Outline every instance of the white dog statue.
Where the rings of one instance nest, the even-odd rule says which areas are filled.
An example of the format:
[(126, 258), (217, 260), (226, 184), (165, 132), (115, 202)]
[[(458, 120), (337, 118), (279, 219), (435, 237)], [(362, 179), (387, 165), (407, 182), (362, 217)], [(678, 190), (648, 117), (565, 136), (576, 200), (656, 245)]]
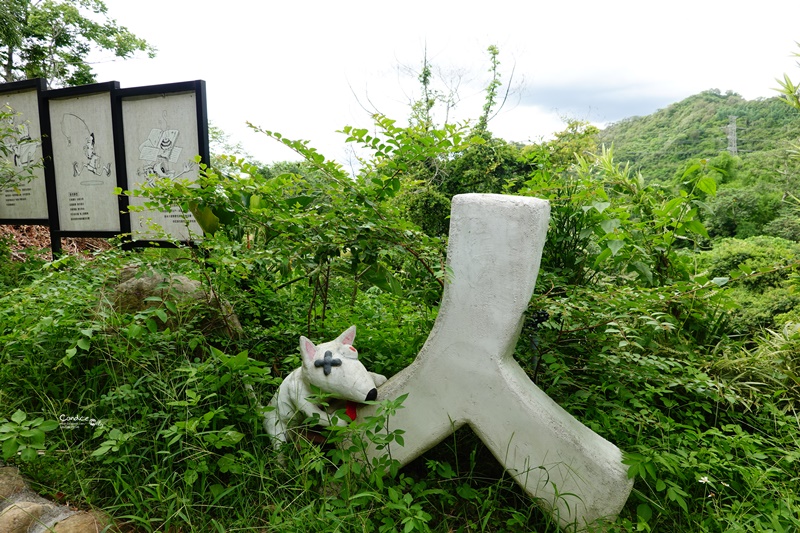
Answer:
[[(334, 423), (331, 415), (338, 409), (345, 408), (348, 417), (353, 421), (356, 417), (356, 404), (377, 399), (377, 388), (388, 380), (385, 376), (368, 371), (358, 359), (358, 351), (352, 346), (357, 328), (352, 326), (334, 340), (316, 346), (304, 336), (300, 336), (300, 349), (302, 357), (302, 366), (291, 372), (283, 381), (274, 395), (264, 416), (264, 428), (271, 436), (276, 449), (286, 442), (288, 431), (292, 424), (317, 415), (319, 425), (328, 426)], [(333, 398), (345, 402), (330, 402), (328, 407), (318, 406), (308, 399), (315, 395), (312, 386)], [(346, 420), (336, 419), (336, 425), (345, 426)]]

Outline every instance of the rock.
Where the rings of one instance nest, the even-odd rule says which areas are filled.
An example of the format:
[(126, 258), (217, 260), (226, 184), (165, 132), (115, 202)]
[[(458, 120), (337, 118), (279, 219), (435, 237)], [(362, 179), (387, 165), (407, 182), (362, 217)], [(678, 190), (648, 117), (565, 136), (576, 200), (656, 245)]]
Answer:
[[(14, 494), (22, 491), (27, 488), (25, 481), (19, 473), (18, 469), (13, 467), (0, 467), (0, 504), (2, 502)], [(1, 527), (0, 531), (4, 531)]]
[(105, 515), (95, 512), (75, 514), (53, 525), (49, 531), (53, 533), (98, 533), (104, 530), (109, 525), (110, 521)]
[(35, 523), (47, 510), (46, 506), (38, 503), (24, 501), (20, 501), (10, 505), (0, 515), (0, 530), (4, 533), (27, 533), (31, 525)]
[(24, 479), (15, 467), (4, 467), (0, 465), (0, 533), (99, 533), (114, 523), (107, 515), (98, 511), (87, 512), (77, 511), (66, 506), (57, 504), (43, 498), (29, 489)]
[(115, 287), (111, 299), (111, 304), (116, 312), (125, 313), (135, 313), (154, 308), (167, 308), (162, 301), (171, 301), (187, 311), (178, 316), (168, 311), (169, 318), (165, 324), (158, 320), (157, 325), (174, 329), (182, 323), (198, 314), (202, 315), (201, 329), (208, 334), (222, 334), (237, 338), (242, 332), (241, 324), (229, 304), (218, 299), (214, 293), (206, 290), (200, 282), (181, 275), (166, 275), (155, 272), (143, 272), (137, 267), (127, 267), (120, 273), (120, 283)]

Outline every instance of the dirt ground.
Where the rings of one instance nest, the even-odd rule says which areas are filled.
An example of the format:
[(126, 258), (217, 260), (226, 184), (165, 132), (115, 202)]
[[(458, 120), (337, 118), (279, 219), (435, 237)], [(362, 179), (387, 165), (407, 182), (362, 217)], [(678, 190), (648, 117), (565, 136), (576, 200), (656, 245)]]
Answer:
[[(0, 225), (0, 239), (9, 236), (13, 237), (11, 251), (13, 259), (22, 260), (26, 257), (23, 251), (27, 249), (40, 250), (49, 258), (51, 258), (50, 245), (50, 236), (49, 227), (33, 225)], [(90, 253), (101, 250), (105, 250), (111, 247), (105, 238), (62, 238), (62, 248), (64, 252), (72, 254)]]

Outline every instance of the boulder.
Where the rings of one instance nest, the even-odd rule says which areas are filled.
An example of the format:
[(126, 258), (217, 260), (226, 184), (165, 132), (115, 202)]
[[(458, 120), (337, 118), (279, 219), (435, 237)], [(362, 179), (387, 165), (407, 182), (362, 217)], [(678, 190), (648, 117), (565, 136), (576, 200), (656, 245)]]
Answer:
[(79, 511), (65, 505), (60, 505), (44, 498), (29, 489), (28, 485), (15, 467), (5, 467), (0, 463), (0, 533), (95, 533), (107, 530), (114, 522), (105, 514), (98, 511)]
[[(136, 313), (155, 308), (163, 308), (167, 313), (169, 318), (165, 324), (157, 319), (157, 325), (174, 329), (187, 320), (200, 316), (202, 330), (208, 334), (220, 334), (238, 338), (242, 331), (242, 327), (231, 306), (202, 285), (199, 281), (191, 279), (184, 275), (159, 273), (154, 271), (148, 271), (134, 266), (124, 268), (120, 275), (120, 281), (113, 291), (110, 302), (116, 312), (123, 313)], [(164, 301), (174, 302), (179, 310), (177, 316), (166, 308)]]
[(80, 513), (72, 515), (62, 521), (58, 522), (51, 527), (50, 532), (55, 533), (98, 533), (102, 531), (109, 525), (110, 521), (105, 515), (95, 512), (89, 512), (85, 513)]
[(27, 533), (30, 527), (47, 511), (47, 507), (40, 503), (25, 501), (20, 501), (7, 506), (0, 514), (0, 530), (4, 533)]
[(0, 467), (0, 504), (13, 495), (26, 489), (27, 487), (24, 480), (20, 474), (17, 468), (11, 467)]

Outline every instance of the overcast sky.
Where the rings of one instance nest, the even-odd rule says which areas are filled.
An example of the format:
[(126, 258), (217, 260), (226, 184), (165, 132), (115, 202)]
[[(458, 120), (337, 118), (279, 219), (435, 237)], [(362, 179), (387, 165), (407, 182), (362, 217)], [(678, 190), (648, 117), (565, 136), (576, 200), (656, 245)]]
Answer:
[(369, 110), (379, 111), (405, 124), (409, 102), (420, 94), (416, 77), (427, 49), (428, 60), (457, 91), (459, 102), (449, 119), (478, 118), (484, 101), (483, 89), (489, 81), (488, 45), (499, 47), (502, 79), (511, 84), (507, 103), (489, 125), (495, 135), (510, 141), (538, 141), (562, 129), (564, 117), (587, 120), (601, 126), (630, 116), (646, 115), (705, 89), (731, 90), (749, 99), (774, 96), (775, 78), (787, 73), (800, 80), (800, 70), (792, 53), (800, 50), (800, 0), (605, 0), (578, 0), (457, 2), (436, 0), (395, 2), (366, 1), (178, 0), (105, 0), (110, 16), (158, 49), (157, 58), (99, 62), (94, 65), (99, 81), (117, 80), (125, 87), (206, 79), (209, 118), (262, 162), (296, 159), (288, 149), (244, 126), (246, 121), (293, 138), (308, 140), (330, 158), (346, 161), (345, 136), (335, 132), (346, 125), (370, 127)]

